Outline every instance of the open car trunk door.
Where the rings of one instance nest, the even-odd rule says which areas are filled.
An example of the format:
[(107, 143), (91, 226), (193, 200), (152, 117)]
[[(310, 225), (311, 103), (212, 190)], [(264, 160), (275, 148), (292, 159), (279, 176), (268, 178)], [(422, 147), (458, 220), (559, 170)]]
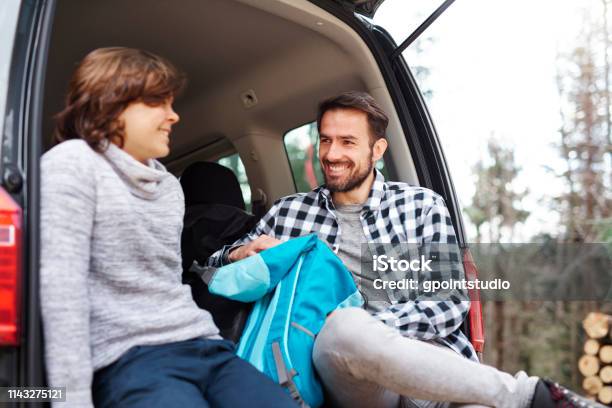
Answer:
[[(445, 0), (439, 6), (417, 29), (398, 46), (392, 55), (392, 59), (396, 57), (420, 36), (455, 0)], [(331, 0), (340, 4), (355, 13), (371, 18), (373, 17), (379, 7), (385, 0)]]

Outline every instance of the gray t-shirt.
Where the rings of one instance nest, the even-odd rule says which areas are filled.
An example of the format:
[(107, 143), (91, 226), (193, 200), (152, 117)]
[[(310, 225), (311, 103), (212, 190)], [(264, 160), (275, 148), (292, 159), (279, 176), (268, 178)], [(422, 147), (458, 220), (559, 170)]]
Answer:
[[(371, 256), (365, 244), (368, 242), (362, 226), (361, 218), (362, 204), (352, 204), (350, 205), (336, 205), (336, 214), (340, 232), (338, 240), (338, 256), (353, 275), (355, 282), (366, 301), (365, 308), (371, 312), (375, 312), (382, 311), (390, 305), (390, 301), (386, 292), (381, 289), (375, 289), (373, 285), (374, 279), (380, 278), (375, 271), (368, 267), (362, 269), (362, 264), (368, 265), (364, 261), (371, 261)], [(362, 254), (362, 249), (367, 252)]]

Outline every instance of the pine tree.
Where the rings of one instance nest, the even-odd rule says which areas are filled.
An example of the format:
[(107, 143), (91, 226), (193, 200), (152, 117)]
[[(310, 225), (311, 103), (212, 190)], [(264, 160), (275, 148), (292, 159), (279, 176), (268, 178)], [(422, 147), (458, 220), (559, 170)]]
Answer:
[[(489, 161), (485, 163), (482, 159), (474, 166), (473, 171), (476, 177), (476, 189), (471, 204), (465, 211), (477, 230), (477, 243), (482, 242), (482, 230), (485, 225), (488, 229), (488, 243), (498, 243), (505, 237), (511, 242), (514, 234), (516, 225), (525, 221), (530, 214), (521, 207), (521, 202), (528, 192), (515, 190), (515, 181), (521, 170), (516, 164), (512, 148), (503, 146), (492, 137), (488, 144)], [(515, 329), (520, 324), (511, 306), (509, 316), (507, 316), (508, 303), (503, 301), (485, 302), (488, 332), (493, 333), (492, 340), (493, 358), (489, 358), (489, 352), (484, 358), (502, 370), (508, 365), (506, 357), (506, 326)], [(502, 279), (507, 275), (507, 266), (495, 262), (493, 275)], [(516, 360), (517, 356), (510, 360)]]
[(562, 126), (559, 130), (560, 137), (559, 150), (566, 167), (563, 173), (559, 174), (566, 182), (566, 191), (555, 199), (562, 216), (562, 223), (565, 227), (564, 242), (592, 242), (600, 240), (611, 227), (611, 219), (612, 197), (610, 193), (612, 176), (611, 164), (612, 146), (610, 142), (611, 125), (610, 84), (610, 72), (608, 51), (609, 41), (607, 14), (607, 2), (603, 0), (604, 12), (598, 21), (587, 14), (583, 31), (578, 38), (576, 47), (568, 54), (559, 56), (559, 69), (557, 81), (559, 93), (562, 102), (561, 109)]

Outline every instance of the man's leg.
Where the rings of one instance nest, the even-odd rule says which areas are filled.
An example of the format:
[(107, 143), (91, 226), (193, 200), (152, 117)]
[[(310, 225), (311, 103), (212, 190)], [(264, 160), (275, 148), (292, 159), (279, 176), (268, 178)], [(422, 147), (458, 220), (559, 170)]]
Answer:
[(471, 361), (448, 349), (401, 336), (398, 331), (385, 325), (360, 308), (348, 308), (336, 311), (330, 317), (319, 334), (315, 343), (314, 354), (315, 366), (334, 402), (345, 407), (397, 407), (399, 395), (408, 396), (411, 400), (446, 401), (463, 404), (476, 404), (499, 408), (519, 408), (528, 407), (538, 379), (521, 374), (515, 377), (491, 367)]

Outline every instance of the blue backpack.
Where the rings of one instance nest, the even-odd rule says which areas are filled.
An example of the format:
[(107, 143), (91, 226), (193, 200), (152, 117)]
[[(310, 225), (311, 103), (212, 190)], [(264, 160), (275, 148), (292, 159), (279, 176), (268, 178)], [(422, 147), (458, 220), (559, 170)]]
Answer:
[(209, 282), (210, 293), (245, 302), (256, 302), (249, 318), (238, 346), (237, 354), (286, 388), (293, 397), (304, 406), (319, 407), (323, 402), (323, 390), (313, 366), (312, 355), (315, 337), (321, 329), (327, 316), (336, 309), (346, 307), (362, 307), (363, 299), (357, 289), (352, 276), (340, 260), (316, 235), (312, 234), (291, 240), (253, 256), (217, 269)]

